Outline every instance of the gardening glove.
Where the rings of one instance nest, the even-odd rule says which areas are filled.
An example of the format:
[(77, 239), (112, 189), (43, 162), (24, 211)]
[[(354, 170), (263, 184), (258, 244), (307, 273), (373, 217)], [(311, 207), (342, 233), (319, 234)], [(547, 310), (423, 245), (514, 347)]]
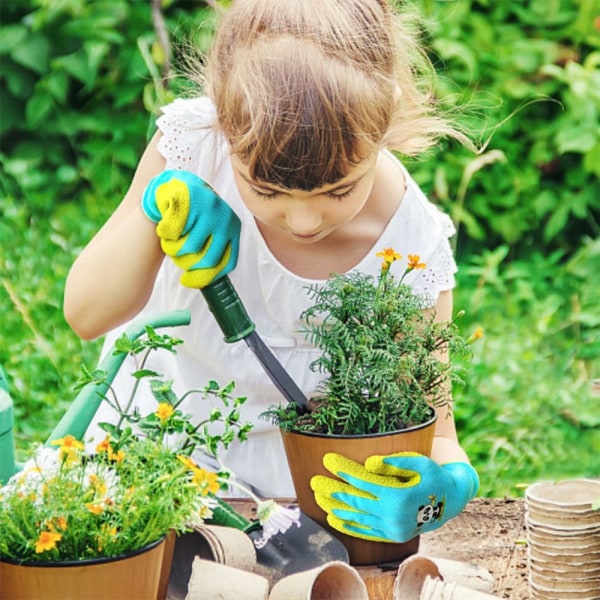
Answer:
[(204, 180), (190, 172), (167, 170), (152, 179), (145, 190), (142, 199), (142, 207), (147, 217), (157, 224), (156, 230), (164, 253), (172, 258), (173, 262), (184, 271), (180, 279), (182, 285), (191, 288), (203, 288), (214, 280), (227, 274), (234, 268), (237, 262), (241, 224), (239, 219), (229, 206)]
[(317, 504), (326, 512), (329, 525), (342, 533), (372, 541), (405, 542), (422, 533), (436, 529), (460, 513), (470, 499), (474, 497), (479, 487), (479, 479), (475, 470), (467, 463), (457, 462), (440, 465), (431, 459), (417, 453), (406, 452), (387, 456), (372, 456), (367, 459), (364, 466), (338, 454), (329, 453), (324, 456), (323, 463), (327, 470), (344, 481), (319, 475), (311, 478), (311, 485)]

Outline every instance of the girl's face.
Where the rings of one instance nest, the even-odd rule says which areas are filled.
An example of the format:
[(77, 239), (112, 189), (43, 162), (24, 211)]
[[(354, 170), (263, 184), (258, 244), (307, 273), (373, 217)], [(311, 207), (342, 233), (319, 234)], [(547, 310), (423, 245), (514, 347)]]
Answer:
[(233, 172), (238, 190), (246, 206), (260, 224), (268, 229), (276, 230), (295, 242), (306, 244), (318, 242), (336, 230), (352, 221), (365, 205), (373, 187), (377, 154), (377, 153), (352, 167), (344, 178), (332, 184), (327, 184), (309, 191), (284, 188), (264, 181), (254, 180), (249, 176), (247, 167), (236, 156), (232, 157)]

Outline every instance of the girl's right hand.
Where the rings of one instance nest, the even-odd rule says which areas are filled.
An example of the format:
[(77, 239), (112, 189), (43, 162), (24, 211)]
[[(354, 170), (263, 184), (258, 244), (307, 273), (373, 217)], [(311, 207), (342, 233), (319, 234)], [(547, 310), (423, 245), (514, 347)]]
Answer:
[(156, 232), (160, 240), (162, 249), (184, 273), (180, 280), (183, 286), (199, 289), (230, 272), (236, 266), (239, 250), (240, 220), (225, 201), (202, 179), (194, 174), (186, 171), (166, 170), (151, 180), (144, 192), (142, 200), (142, 207), (147, 217), (157, 224)]

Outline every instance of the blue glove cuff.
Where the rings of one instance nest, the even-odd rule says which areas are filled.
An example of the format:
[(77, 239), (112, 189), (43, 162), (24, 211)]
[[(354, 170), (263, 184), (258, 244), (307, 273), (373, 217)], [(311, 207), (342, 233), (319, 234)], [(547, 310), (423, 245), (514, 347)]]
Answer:
[(466, 492), (465, 504), (470, 500), (475, 497), (479, 489), (480, 485), (479, 477), (476, 471), (470, 464), (463, 462), (444, 463), (442, 466), (453, 478), (459, 486), (459, 488)]

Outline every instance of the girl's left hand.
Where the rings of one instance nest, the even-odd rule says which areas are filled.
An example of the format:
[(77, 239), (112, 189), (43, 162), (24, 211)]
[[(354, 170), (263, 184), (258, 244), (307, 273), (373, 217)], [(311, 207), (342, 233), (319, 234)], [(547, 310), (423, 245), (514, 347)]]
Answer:
[(319, 475), (311, 478), (311, 484), (317, 504), (326, 512), (329, 525), (342, 533), (372, 541), (405, 542), (422, 533), (436, 529), (461, 512), (469, 500), (475, 496), (479, 487), (479, 479), (475, 470), (467, 463), (457, 462), (440, 465), (431, 459), (419, 454), (406, 452), (387, 456), (372, 456), (367, 459), (364, 466), (338, 454), (331, 453), (324, 455), (323, 464), (328, 470), (343, 481)]

